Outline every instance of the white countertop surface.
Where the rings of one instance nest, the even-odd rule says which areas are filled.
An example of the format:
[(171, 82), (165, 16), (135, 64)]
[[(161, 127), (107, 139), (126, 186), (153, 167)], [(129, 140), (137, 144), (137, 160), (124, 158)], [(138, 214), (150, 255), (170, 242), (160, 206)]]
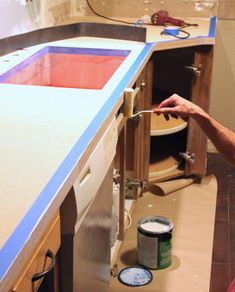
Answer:
[[(31, 212), (32, 204), (40, 204), (36, 202), (45, 190), (49, 188), (48, 183), (58, 177), (61, 181), (56, 184), (58, 189), (53, 191), (55, 195), (51, 194), (51, 200), (55, 199), (60, 187), (65, 181), (76, 164), (82, 158), (83, 153), (95, 136), (102, 123), (116, 104), (122, 104), (124, 88), (132, 84), (135, 76), (144, 65), (144, 61), (150, 51), (151, 45), (146, 51), (144, 43), (92, 38), (77, 38), (64, 41), (54, 42), (48, 45), (94, 48), (114, 49), (131, 51), (124, 61), (101, 90), (78, 89), (38, 86), (6, 84), (0, 84), (0, 131), (1, 135), (0, 150), (0, 203), (2, 207), (0, 214), (0, 254), (5, 260), (6, 250), (11, 245), (7, 240), (19, 229), (18, 225), (27, 214)], [(45, 44), (4, 56), (0, 60), (0, 73), (3, 73), (48, 44)], [(69, 162), (72, 169), (68, 169), (68, 157), (71, 151), (76, 152), (73, 162)], [(0, 269), (2, 278), (5, 272)], [(62, 174), (59, 178), (58, 169)], [(43, 213), (38, 215), (38, 221)], [(143, 57), (138, 59), (142, 52)], [(48, 206), (44, 206), (45, 212)], [(60, 202), (65, 198), (61, 197)], [(79, 144), (80, 139), (82, 144)]]

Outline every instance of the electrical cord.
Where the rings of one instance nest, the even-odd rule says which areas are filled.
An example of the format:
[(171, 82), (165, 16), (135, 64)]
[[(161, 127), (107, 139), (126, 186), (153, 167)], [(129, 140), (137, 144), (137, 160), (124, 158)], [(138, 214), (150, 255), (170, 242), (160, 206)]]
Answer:
[(128, 224), (126, 224), (125, 229), (126, 231), (129, 227), (130, 229), (130, 227), (132, 224), (132, 218), (128, 210), (125, 208), (126, 215), (128, 220)]
[(163, 35), (169, 35), (174, 37), (178, 39), (186, 39), (190, 37), (190, 33), (180, 28), (179, 31), (180, 32), (184, 34), (185, 34), (185, 36), (181, 36), (172, 34), (169, 32), (162, 31), (160, 34)]
[(95, 11), (91, 5), (89, 1), (90, 0), (86, 0), (86, 2), (91, 11), (97, 16), (101, 17), (105, 19), (117, 22), (119, 22), (127, 24), (132, 24), (133, 26), (133, 23), (131, 22), (126, 21), (122, 20), (114, 19), (110, 17), (105, 16)]
[[(116, 22), (124, 23), (125, 24), (129, 24), (133, 25), (134, 24), (136, 26), (143, 26), (143, 20), (140, 19), (135, 22), (135, 23), (122, 20), (112, 18), (101, 14), (95, 11), (93, 7), (91, 5), (89, 1), (90, 0), (86, 0), (86, 2), (91, 11), (97, 16), (102, 18)], [(148, 23), (145, 25), (151, 25), (155, 26), (156, 25), (152, 23)]]

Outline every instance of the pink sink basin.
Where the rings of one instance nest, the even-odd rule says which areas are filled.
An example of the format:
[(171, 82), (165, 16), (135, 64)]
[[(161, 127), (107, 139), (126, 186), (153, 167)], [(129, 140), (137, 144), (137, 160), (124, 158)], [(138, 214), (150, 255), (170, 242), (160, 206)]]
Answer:
[(128, 55), (130, 51), (126, 50), (97, 49), (85, 48), (59, 47), (60, 46), (49, 46), (40, 50), (36, 53), (0, 76), (0, 83), (21, 84), (27, 85), (46, 86), (89, 89), (102, 89)]

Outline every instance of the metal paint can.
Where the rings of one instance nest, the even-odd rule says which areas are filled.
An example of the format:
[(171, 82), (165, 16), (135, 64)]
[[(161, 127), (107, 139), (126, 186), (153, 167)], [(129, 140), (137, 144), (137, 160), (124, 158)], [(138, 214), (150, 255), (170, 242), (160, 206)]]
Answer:
[(152, 216), (143, 218), (138, 222), (137, 243), (138, 263), (141, 265), (151, 269), (163, 269), (171, 265), (171, 253), (172, 245), (171, 241), (172, 237), (173, 224), (171, 220), (165, 217), (161, 216)]

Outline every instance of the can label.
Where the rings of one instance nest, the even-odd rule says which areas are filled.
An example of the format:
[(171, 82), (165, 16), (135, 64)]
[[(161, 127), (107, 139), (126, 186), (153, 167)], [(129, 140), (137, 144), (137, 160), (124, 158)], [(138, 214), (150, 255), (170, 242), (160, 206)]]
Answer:
[(158, 248), (157, 246), (158, 251), (157, 262), (157, 267), (158, 269), (162, 269), (167, 267), (171, 265), (171, 240), (164, 240), (166, 241), (158, 242)]
[(171, 240), (159, 241), (158, 237), (149, 237), (144, 235), (140, 233), (138, 233), (138, 260), (139, 264), (140, 264), (151, 269), (162, 269), (167, 267), (171, 265), (171, 246), (172, 248)]
[(151, 269), (162, 269), (167, 267), (171, 265), (171, 255), (172, 245), (171, 241), (172, 235), (173, 224), (170, 219), (163, 217), (159, 216), (157, 217), (146, 217), (140, 220), (138, 226), (137, 242), (138, 254), (138, 260), (139, 264)]

